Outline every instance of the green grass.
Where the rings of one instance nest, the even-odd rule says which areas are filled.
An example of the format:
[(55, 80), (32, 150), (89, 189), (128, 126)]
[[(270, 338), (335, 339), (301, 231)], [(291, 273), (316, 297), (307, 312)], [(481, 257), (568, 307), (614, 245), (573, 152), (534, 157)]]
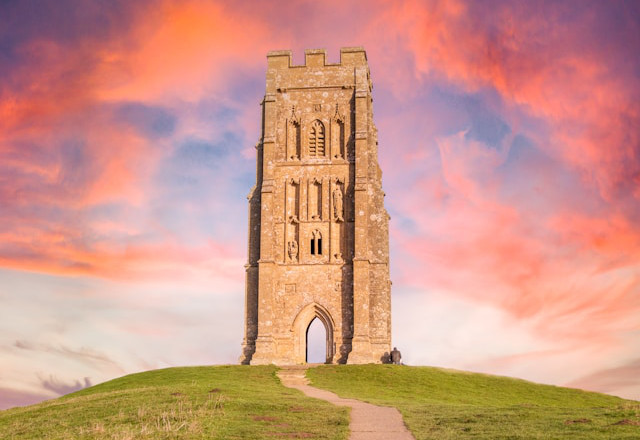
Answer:
[[(275, 375), (276, 366), (219, 366), (174, 368), (130, 375), (59, 398), (28, 407), (0, 411), (0, 439), (253, 439), (311, 438), (316, 439), (346, 439), (348, 435), (348, 409), (305, 397), (298, 391), (283, 387)], [(398, 408), (417, 439), (640, 439), (640, 403), (597, 393), (535, 384), (521, 380), (433, 368), (386, 365), (322, 366), (308, 370), (307, 375), (315, 386), (332, 390), (340, 395)]]
[(306, 398), (298, 391), (283, 387), (275, 375), (277, 368), (270, 366), (219, 366), (203, 367), (171, 368), (126, 376), (63, 397), (27, 407), (0, 411), (0, 439), (108, 439), (113, 440), (136, 439), (272, 439), (291, 438), (346, 439), (348, 435), (348, 410), (318, 400)]
[(322, 366), (308, 370), (307, 375), (315, 386), (333, 391), (342, 397), (360, 399), (371, 403), (396, 407), (400, 410), (408, 427), (418, 440), (425, 439), (640, 439), (640, 402), (626, 400), (611, 396), (572, 389), (534, 384), (522, 380), (427, 367), (413, 367), (390, 365), (376, 365), (340, 366)]

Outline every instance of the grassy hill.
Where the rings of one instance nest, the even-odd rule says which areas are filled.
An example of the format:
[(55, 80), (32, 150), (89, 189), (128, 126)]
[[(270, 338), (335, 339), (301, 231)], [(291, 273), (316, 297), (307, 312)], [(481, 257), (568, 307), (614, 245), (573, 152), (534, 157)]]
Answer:
[(104, 439), (115, 440), (138, 439), (265, 439), (291, 438), (346, 439), (348, 434), (348, 413), (346, 409), (335, 407), (327, 402), (306, 398), (298, 391), (283, 387), (275, 374), (277, 368), (270, 366), (217, 366), (213, 367), (190, 367), (165, 369), (130, 375), (94, 386), (59, 398), (31, 406), (0, 411), (0, 439)]
[(391, 365), (363, 365), (350, 367), (330, 366), (309, 370), (307, 374), (314, 386), (331, 390), (343, 397), (351, 397), (382, 405), (393, 406), (400, 410), (408, 427), (417, 439), (615, 439), (640, 439), (640, 403), (602, 394), (572, 389), (536, 384), (516, 379), (427, 367), (411, 367)]
[[(305, 397), (297, 391), (282, 387), (272, 366), (218, 366), (174, 368), (130, 375), (59, 398), (28, 407), (0, 411), (0, 439), (105, 439), (120, 440), (137, 438), (160, 439), (272, 439), (291, 438), (346, 439), (348, 435), (348, 414), (346, 409)], [(374, 403), (398, 407), (416, 439), (521, 439), (578, 438), (583, 439), (640, 438), (640, 403), (600, 394), (535, 384), (520, 380), (425, 367), (410, 367), (387, 365), (366, 365), (362, 366), (323, 366), (309, 370), (307, 374), (315, 386), (330, 389), (345, 397), (354, 397)]]

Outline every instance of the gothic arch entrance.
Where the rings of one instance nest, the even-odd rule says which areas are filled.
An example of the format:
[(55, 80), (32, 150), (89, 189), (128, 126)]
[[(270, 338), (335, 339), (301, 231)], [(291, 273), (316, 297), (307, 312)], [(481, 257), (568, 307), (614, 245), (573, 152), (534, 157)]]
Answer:
[(332, 363), (335, 353), (334, 334), (335, 324), (328, 310), (322, 306), (316, 303), (311, 303), (304, 307), (295, 318), (291, 329), (294, 335), (294, 359), (297, 364), (302, 364), (306, 363), (307, 344), (307, 331), (312, 321), (317, 318), (324, 326), (326, 331), (326, 363)]
[(327, 346), (326, 329), (323, 323), (318, 318), (314, 318), (311, 322), (307, 329), (306, 342), (306, 363), (326, 363), (327, 358), (326, 354)]

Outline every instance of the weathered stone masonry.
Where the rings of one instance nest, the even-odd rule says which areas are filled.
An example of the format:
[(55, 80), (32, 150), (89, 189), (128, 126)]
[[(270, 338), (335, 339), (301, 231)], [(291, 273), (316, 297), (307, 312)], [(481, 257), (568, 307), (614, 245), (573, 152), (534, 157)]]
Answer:
[(317, 317), (327, 329), (327, 363), (379, 363), (390, 350), (391, 324), (388, 237), (388, 215), (384, 207), (381, 174), (377, 158), (377, 132), (373, 122), (372, 103), (372, 86), (365, 50), (358, 48), (341, 48), (339, 64), (327, 64), (325, 50), (306, 50), (304, 66), (291, 66), (291, 51), (272, 51), (267, 56), (266, 92), (262, 105), (262, 135), (257, 147), (257, 182), (249, 195), (249, 237), (246, 282), (245, 334), (241, 362), (255, 364), (296, 364), (306, 362), (306, 333), (311, 321)]

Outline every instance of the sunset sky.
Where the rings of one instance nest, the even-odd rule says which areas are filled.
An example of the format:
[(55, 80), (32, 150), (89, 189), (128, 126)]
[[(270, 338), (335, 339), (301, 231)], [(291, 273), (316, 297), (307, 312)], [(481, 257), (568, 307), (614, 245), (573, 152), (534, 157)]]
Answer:
[(243, 335), (244, 277), (247, 243), (247, 195), (255, 180), (255, 148), (260, 132), (260, 105), (265, 85), (267, 51), (291, 48), (296, 65), (304, 61), (304, 49), (326, 48), (330, 62), (339, 61), (339, 47), (363, 46), (367, 52), (374, 88), (374, 119), (379, 131), (379, 156), (390, 222), (393, 338), (407, 364), (438, 366), (512, 376), (640, 399), (640, 1), (290, 1), (283, 2), (26, 0), (0, 3), (0, 408), (32, 403), (133, 372), (171, 366), (237, 363)]

